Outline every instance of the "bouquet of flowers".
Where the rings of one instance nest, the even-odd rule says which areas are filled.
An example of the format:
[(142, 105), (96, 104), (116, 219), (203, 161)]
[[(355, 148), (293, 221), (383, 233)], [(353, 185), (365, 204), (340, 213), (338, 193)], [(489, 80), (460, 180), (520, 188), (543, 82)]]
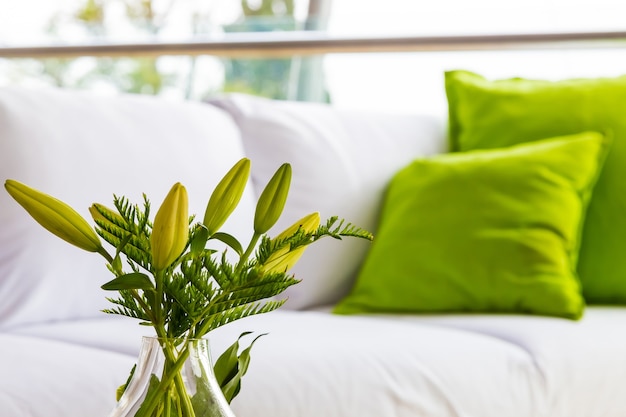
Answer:
[[(245, 317), (275, 310), (286, 301), (274, 298), (299, 280), (288, 272), (309, 245), (324, 237), (340, 238), (347, 237), (373, 239), (370, 233), (333, 216), (321, 225), (319, 212), (308, 214), (275, 237), (266, 235), (282, 214), (291, 182), (291, 166), (287, 163), (280, 166), (261, 194), (257, 203), (251, 240), (244, 246), (235, 236), (219, 231), (240, 201), (250, 175), (250, 161), (245, 158), (236, 163), (218, 184), (209, 199), (201, 223), (188, 214), (187, 191), (181, 183), (174, 184), (151, 221), (151, 203), (145, 195), (142, 205), (131, 204), (125, 197), (114, 196), (114, 209), (95, 203), (89, 209), (95, 224), (94, 228), (79, 214), (65, 203), (15, 180), (6, 180), (5, 187), (12, 197), (42, 226), (60, 238), (82, 249), (99, 254), (105, 258), (113, 279), (102, 285), (103, 290), (117, 292), (117, 297), (107, 298), (113, 305), (106, 313), (122, 315), (138, 319), (141, 324), (152, 326), (159, 340), (166, 361), (161, 374), (153, 377), (135, 416), (211, 416), (199, 408), (182, 381), (180, 370), (189, 353), (187, 341), (200, 339), (216, 328)], [(229, 402), (239, 392), (241, 378), (248, 368), (249, 348), (237, 356), (238, 340), (215, 363), (215, 373), (224, 395)], [(211, 246), (218, 240), (227, 248), (219, 252)], [(128, 382), (118, 389), (118, 400), (126, 389)], [(236, 262), (230, 261), (226, 251), (236, 254)], [(102, 239), (112, 246), (112, 250), (104, 248)]]

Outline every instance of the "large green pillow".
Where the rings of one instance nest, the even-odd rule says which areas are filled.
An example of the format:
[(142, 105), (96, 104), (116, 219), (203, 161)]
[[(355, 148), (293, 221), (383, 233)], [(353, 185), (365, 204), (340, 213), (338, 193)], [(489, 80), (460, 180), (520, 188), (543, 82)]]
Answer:
[(613, 143), (605, 164), (594, 191), (594, 197), (590, 203), (583, 233), (578, 269), (585, 299), (589, 304), (626, 304), (626, 76), (612, 78), (563, 80), (556, 82), (520, 79), (490, 81), (474, 73), (463, 71), (451, 71), (446, 74), (446, 88), (449, 104), (451, 149), (460, 151), (501, 147), (542, 138), (565, 135), (588, 130), (612, 132)]
[(605, 155), (606, 139), (600, 133), (586, 132), (575, 135), (544, 140), (501, 149), (448, 154), (414, 161), (391, 180), (385, 199), (378, 232), (351, 293), (336, 306), (335, 313), (390, 312), (511, 312), (548, 315), (577, 319), (582, 315), (584, 304), (575, 268), (581, 228), (588, 200)]

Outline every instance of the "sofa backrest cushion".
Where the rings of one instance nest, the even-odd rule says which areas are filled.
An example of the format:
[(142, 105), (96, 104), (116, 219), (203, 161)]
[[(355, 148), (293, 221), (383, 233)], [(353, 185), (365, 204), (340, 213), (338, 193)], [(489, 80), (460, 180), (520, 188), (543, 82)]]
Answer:
[[(152, 204), (152, 217), (173, 183), (180, 181), (188, 190), (190, 212), (202, 217), (211, 191), (228, 169), (244, 155), (239, 133), (231, 118), (221, 110), (202, 103), (183, 103), (138, 96), (101, 97), (86, 93), (51, 90), (36, 91), (4, 87), (0, 92), (0, 180), (15, 179), (65, 201), (91, 222), (88, 208), (94, 201), (112, 207), (113, 194), (129, 197), (132, 203), (142, 204), (142, 193), (146, 193)], [(113, 278), (99, 255), (81, 251), (49, 233), (38, 224), (2, 189), (0, 197), (0, 328), (35, 322), (101, 316), (100, 310), (111, 305), (104, 298), (110, 295), (99, 286)], [(238, 208), (223, 229), (247, 240), (251, 234), (255, 200), (250, 186)]]
[[(278, 101), (238, 94), (213, 98), (210, 102), (230, 112), (240, 129), (245, 149), (252, 162), (252, 174), (254, 187), (258, 195), (281, 162), (290, 162), (293, 170), (292, 185), (283, 215), (271, 233), (275, 234), (310, 212), (319, 211), (323, 221), (330, 216), (337, 216), (375, 233), (384, 192), (391, 177), (402, 167), (415, 158), (446, 151), (445, 121), (432, 116), (413, 114), (388, 114), (359, 111), (340, 110), (324, 104)], [(335, 303), (348, 292), (370, 246), (369, 242), (358, 239), (345, 239), (341, 243), (328, 238), (310, 246), (292, 271), (303, 282), (289, 288), (285, 294), (289, 297), (285, 308), (302, 309)]]

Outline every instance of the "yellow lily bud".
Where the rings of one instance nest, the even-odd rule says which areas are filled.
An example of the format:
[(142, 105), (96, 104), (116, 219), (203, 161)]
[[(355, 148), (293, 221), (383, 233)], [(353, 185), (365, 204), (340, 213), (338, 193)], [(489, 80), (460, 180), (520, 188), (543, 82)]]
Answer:
[(160, 207), (155, 217), (151, 237), (152, 264), (155, 269), (160, 270), (167, 268), (182, 252), (187, 244), (189, 229), (188, 204), (187, 193), (185, 188), (181, 183), (176, 183), (171, 189)]
[(245, 157), (235, 164), (218, 184), (210, 197), (205, 213), (203, 224), (208, 230), (210, 236), (217, 232), (237, 206), (241, 198), (248, 180), (250, 169), (250, 160)]
[[(261, 272), (286, 272), (294, 266), (302, 255), (307, 246), (301, 246), (293, 250), (289, 250), (289, 246), (285, 246), (273, 253), (261, 267)], [(288, 238), (293, 235), (301, 228), (304, 232), (309, 233), (314, 232), (318, 227), (320, 223), (320, 216), (318, 212), (314, 212), (304, 217), (286, 229), (273, 239), (280, 240)]]
[(311, 233), (315, 231), (319, 227), (320, 221), (320, 216), (319, 212), (314, 212), (307, 215), (300, 219), (276, 236), (273, 240), (279, 240), (288, 238), (293, 235), (301, 228), (306, 233)]
[(260, 234), (266, 233), (276, 222), (279, 218), (283, 210), (287, 197), (291, 180), (291, 167), (289, 163), (282, 164), (270, 180), (261, 194), (257, 203), (254, 221), (254, 229), (255, 233)]
[(78, 213), (67, 204), (53, 197), (14, 180), (6, 180), (5, 187), (9, 194), (43, 227), (65, 241), (89, 252), (100, 252), (102, 248), (101, 241), (89, 223)]

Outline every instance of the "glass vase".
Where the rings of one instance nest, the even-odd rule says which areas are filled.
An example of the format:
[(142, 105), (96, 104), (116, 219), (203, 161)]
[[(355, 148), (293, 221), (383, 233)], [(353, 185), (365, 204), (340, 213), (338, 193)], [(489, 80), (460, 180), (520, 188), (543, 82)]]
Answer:
[(163, 339), (155, 337), (144, 337), (137, 364), (123, 394), (109, 417), (235, 417), (216, 379), (211, 361), (208, 340), (204, 339)]

